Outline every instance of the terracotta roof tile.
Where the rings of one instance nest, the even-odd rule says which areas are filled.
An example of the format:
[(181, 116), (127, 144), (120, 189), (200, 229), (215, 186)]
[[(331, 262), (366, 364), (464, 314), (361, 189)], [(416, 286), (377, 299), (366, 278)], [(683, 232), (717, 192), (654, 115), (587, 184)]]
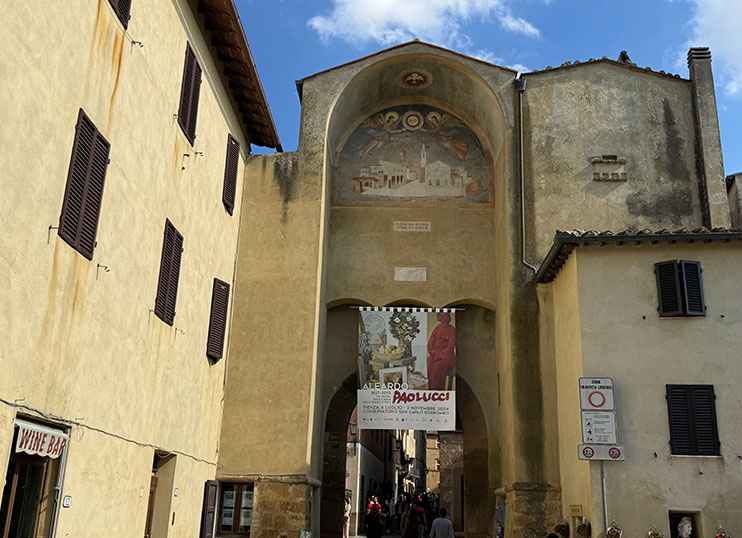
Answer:
[(665, 229), (654, 231), (647, 229), (627, 229), (619, 232), (588, 230), (557, 231), (551, 248), (535, 276), (537, 283), (547, 283), (554, 280), (574, 249), (581, 245), (596, 244), (636, 245), (644, 243), (656, 244), (660, 242), (667, 242), (672, 243), (683, 242), (692, 243), (698, 241), (705, 243), (715, 241), (726, 242), (742, 240), (742, 227), (732, 228), (715, 228), (710, 230), (704, 226), (691, 230), (684, 228), (673, 231)]

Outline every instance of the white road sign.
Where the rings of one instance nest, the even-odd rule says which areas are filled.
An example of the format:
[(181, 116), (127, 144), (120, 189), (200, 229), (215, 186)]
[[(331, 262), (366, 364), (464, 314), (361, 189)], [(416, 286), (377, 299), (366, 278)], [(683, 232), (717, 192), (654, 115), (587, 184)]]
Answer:
[(582, 423), (583, 443), (590, 444), (617, 444), (617, 439), (615, 413), (611, 411), (606, 412), (582, 411)]
[(610, 378), (597, 378), (581, 377), (579, 381), (581, 409), (591, 411), (610, 411), (614, 410), (613, 388), (613, 380)]
[(578, 456), (580, 460), (597, 461), (603, 460), (608, 461), (625, 461), (625, 446), (621, 445), (606, 445), (580, 444), (578, 447)]

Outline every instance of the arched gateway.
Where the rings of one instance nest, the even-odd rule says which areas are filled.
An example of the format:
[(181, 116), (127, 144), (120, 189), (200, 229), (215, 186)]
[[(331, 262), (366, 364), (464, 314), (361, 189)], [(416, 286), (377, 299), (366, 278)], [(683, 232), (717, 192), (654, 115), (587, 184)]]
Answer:
[(355, 400), (358, 313), (350, 305), (458, 306), (457, 333), (458, 414), (464, 429), (464, 524), (467, 536), (493, 536), (495, 508), (507, 505), (506, 531), (511, 538), (545, 530), (558, 516), (558, 482), (543, 449), (549, 434), (543, 427), (536, 322), (537, 300), (534, 287), (522, 286), (530, 277), (519, 259), (517, 94), (512, 85), (517, 73), (416, 41), (301, 80), (298, 87), (302, 103), (302, 130), (298, 152), (257, 157), (247, 168), (243, 229), (251, 230), (240, 245), (231, 348), (218, 475), (221, 482), (250, 483), (254, 489), (250, 535), (261, 537), (306, 530), (322, 536), (336, 535), (341, 517), (346, 425)]
[[(677, 498), (665, 493), (694, 473), (699, 462), (670, 458), (664, 383), (684, 396), (690, 388), (676, 383), (724, 383), (733, 370), (717, 370), (687, 356), (685, 376), (671, 361), (685, 355), (691, 327), (700, 346), (716, 349), (726, 341), (697, 320), (687, 324), (658, 319), (653, 266), (676, 267), (673, 258), (718, 265), (705, 241), (729, 241), (737, 235), (711, 228), (728, 225), (721, 171), (708, 50), (694, 48), (689, 56), (691, 80), (639, 68), (624, 55), (519, 75), (515, 72), (424, 43), (411, 42), (306, 78), (297, 83), (303, 111), (298, 151), (253, 157), (246, 166), (226, 389), (216, 478), (221, 482), (219, 521), (248, 529), (252, 538), (338, 535), (346, 426), (353, 406), (358, 352), (358, 312), (350, 306), (456, 307), (457, 404), (464, 435), (464, 510), (451, 510), (468, 537), (496, 535), (496, 521), (504, 519), (506, 538), (543, 537), (565, 518), (572, 532), (591, 523), (594, 535), (604, 532), (599, 463), (578, 460), (581, 414), (577, 380), (582, 376), (614, 377), (619, 401), (625, 395), (617, 421), (631, 448), (625, 462), (606, 463), (607, 504), (626, 532), (644, 533), (649, 524), (688, 513), (702, 526), (702, 511), (714, 521), (735, 521), (734, 494), (726, 505), (711, 503), (718, 481), (711, 480), (697, 497), (690, 494), (700, 482)], [(640, 487), (656, 493), (645, 507), (633, 503), (633, 490)], [(703, 474), (716, 476), (710, 459)], [(554, 236), (557, 229), (586, 230)], [(737, 491), (731, 478), (723, 491)], [(720, 453), (713, 439), (708, 452)]]
[[(490, 488), (490, 480), (498, 481), (490, 469), (490, 438), (497, 442), (497, 424), (489, 424), (495, 431), (490, 432), (481, 403), (471, 386), (465, 379), (465, 375), (475, 375), (480, 367), (491, 359), (494, 342), (494, 314), (491, 310), (473, 305), (464, 305), (457, 313), (457, 331), (468, 340), (459, 352), (457, 363), (458, 371), (456, 389), (457, 409), (463, 434), (463, 492), (456, 497), (466, 499), (463, 508), (459, 506), (458, 515), (463, 521), (462, 527), (468, 537), (484, 537), (490, 535), (492, 522), (491, 508), (494, 504), (494, 490)], [(354, 345), (357, 331), (358, 313), (346, 306), (337, 306), (328, 312), (328, 350), (333, 354), (329, 358), (330, 368), (323, 388), (329, 400), (325, 406), (325, 417), (320, 517), (321, 537), (341, 537), (342, 531), (344, 496), (346, 485), (347, 428), (350, 416), (356, 406), (357, 376), (354, 372), (341, 381), (337, 381), (350, 370), (356, 368), (355, 354), (347, 353)], [(468, 337), (473, 333), (488, 335), (478, 340)], [(479, 389), (483, 383), (475, 383)], [(455, 472), (452, 468), (444, 472)], [(443, 499), (442, 505), (450, 501)]]

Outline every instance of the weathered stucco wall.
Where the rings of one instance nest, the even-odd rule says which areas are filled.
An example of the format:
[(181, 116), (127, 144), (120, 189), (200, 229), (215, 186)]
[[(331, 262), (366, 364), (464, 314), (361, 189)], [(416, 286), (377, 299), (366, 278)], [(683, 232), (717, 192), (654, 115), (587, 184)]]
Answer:
[[(578, 271), (581, 260), (576, 256), (571, 256), (554, 282), (549, 292), (553, 299), (553, 311), (542, 310), (542, 319), (547, 320), (553, 332), (548, 339), (553, 341), (553, 350), (555, 365), (555, 376), (552, 382), (555, 388), (556, 398), (556, 409), (550, 409), (545, 416), (545, 420), (554, 422), (558, 431), (558, 451), (562, 498), (562, 512), (565, 516), (570, 514), (569, 505), (581, 505), (585, 516), (593, 523), (602, 514), (600, 505), (593, 506), (593, 497), (595, 492), (590, 489), (590, 464), (577, 459), (577, 444), (582, 443), (578, 380), (584, 373), (581, 324), (580, 320), (582, 315), (578, 285)], [(546, 356), (542, 360), (549, 360)]]
[[(742, 410), (738, 396), (741, 380), (738, 365), (739, 327), (742, 322), (742, 308), (732, 290), (738, 288), (738, 269), (742, 252), (738, 244), (711, 243), (702, 245), (591, 247), (578, 250), (582, 345), (585, 374), (614, 377), (619, 442), (626, 445), (627, 462), (606, 464), (609, 512), (620, 521), (625, 533), (639, 535), (653, 522), (669, 536), (668, 510), (701, 512), (702, 535), (712, 534), (720, 523), (726, 528), (742, 528), (738, 502), (740, 493), (738, 448), (741, 442)], [(714, 386), (721, 457), (675, 456), (670, 455), (668, 417), (665, 384), (710, 384)], [(673, 259), (695, 260), (701, 262), (707, 317), (659, 319), (654, 263)], [(592, 292), (601, 283), (601, 294)], [(639, 492), (643, 503), (634, 502)]]
[[(221, 203), (227, 134), (237, 137), (244, 151), (248, 147), (186, 1), (134, 2), (126, 34), (106, 0), (96, 3), (78, 1), (59, 4), (21, 3), (8, 10), (0, 23), (0, 47), (15, 59), (4, 68), (1, 135), (5, 147), (0, 160), (4, 181), (0, 212), (8, 217), (0, 251), (0, 275), (7, 284), (0, 314), (0, 333), (6, 336), (0, 355), (0, 397), (168, 451), (181, 451), (204, 461), (179, 456), (174, 485), (181, 493), (172, 503), (176, 516), (170, 535), (192, 535), (199, 526), (204, 480), (214, 476), (226, 360), (211, 366), (205, 354), (213, 278), (233, 282), (242, 183), (238, 181), (235, 217), (230, 216)], [(90, 536), (105, 528), (116, 529), (117, 536), (142, 536), (154, 448), (142, 447), (76, 426), (72, 430), (62, 495), (73, 495), (72, 507), (60, 510), (57, 536)], [(48, 227), (58, 226), (78, 112), (82, 107), (111, 145), (94, 257), (88, 262)], [(165, 219), (169, 218), (185, 237), (174, 328), (153, 315)], [(195, 144), (191, 149), (174, 118), (178, 107), (186, 41), (192, 45), (204, 71)], [(0, 469), (5, 472), (14, 411), (1, 404)], [(143, 42), (143, 49), (130, 43), (131, 38)]]
[(313, 361), (316, 345), (316, 327), (315, 313), (318, 277), (320, 199), (317, 181), (302, 174), (296, 153), (252, 158), (247, 167), (243, 219), (238, 259), (239, 273), (237, 281), (231, 356), (220, 453), (219, 475), (223, 477), (254, 475), (307, 475), (309, 470), (307, 457), (309, 425), (312, 421)]
[[(525, 167), (528, 224), (533, 233), (529, 245), (529, 254), (533, 260), (544, 259), (556, 229), (590, 229), (619, 231), (625, 229), (697, 228), (703, 224), (695, 152), (695, 130), (692, 105), (691, 82), (656, 73), (646, 73), (632, 67), (599, 62), (525, 75), (527, 85), (524, 93)], [(626, 181), (594, 181), (594, 171), (604, 172), (591, 164), (591, 158), (612, 154), (625, 159)]]

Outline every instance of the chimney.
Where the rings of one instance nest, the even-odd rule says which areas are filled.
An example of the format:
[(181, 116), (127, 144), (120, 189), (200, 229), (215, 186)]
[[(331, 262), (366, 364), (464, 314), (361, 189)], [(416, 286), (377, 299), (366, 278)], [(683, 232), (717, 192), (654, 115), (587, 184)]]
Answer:
[(696, 138), (696, 157), (698, 165), (701, 198), (703, 211), (703, 225), (710, 229), (718, 227), (730, 228), (730, 219), (721, 146), (710, 51), (708, 47), (692, 47), (687, 55), (692, 91), (693, 112)]

